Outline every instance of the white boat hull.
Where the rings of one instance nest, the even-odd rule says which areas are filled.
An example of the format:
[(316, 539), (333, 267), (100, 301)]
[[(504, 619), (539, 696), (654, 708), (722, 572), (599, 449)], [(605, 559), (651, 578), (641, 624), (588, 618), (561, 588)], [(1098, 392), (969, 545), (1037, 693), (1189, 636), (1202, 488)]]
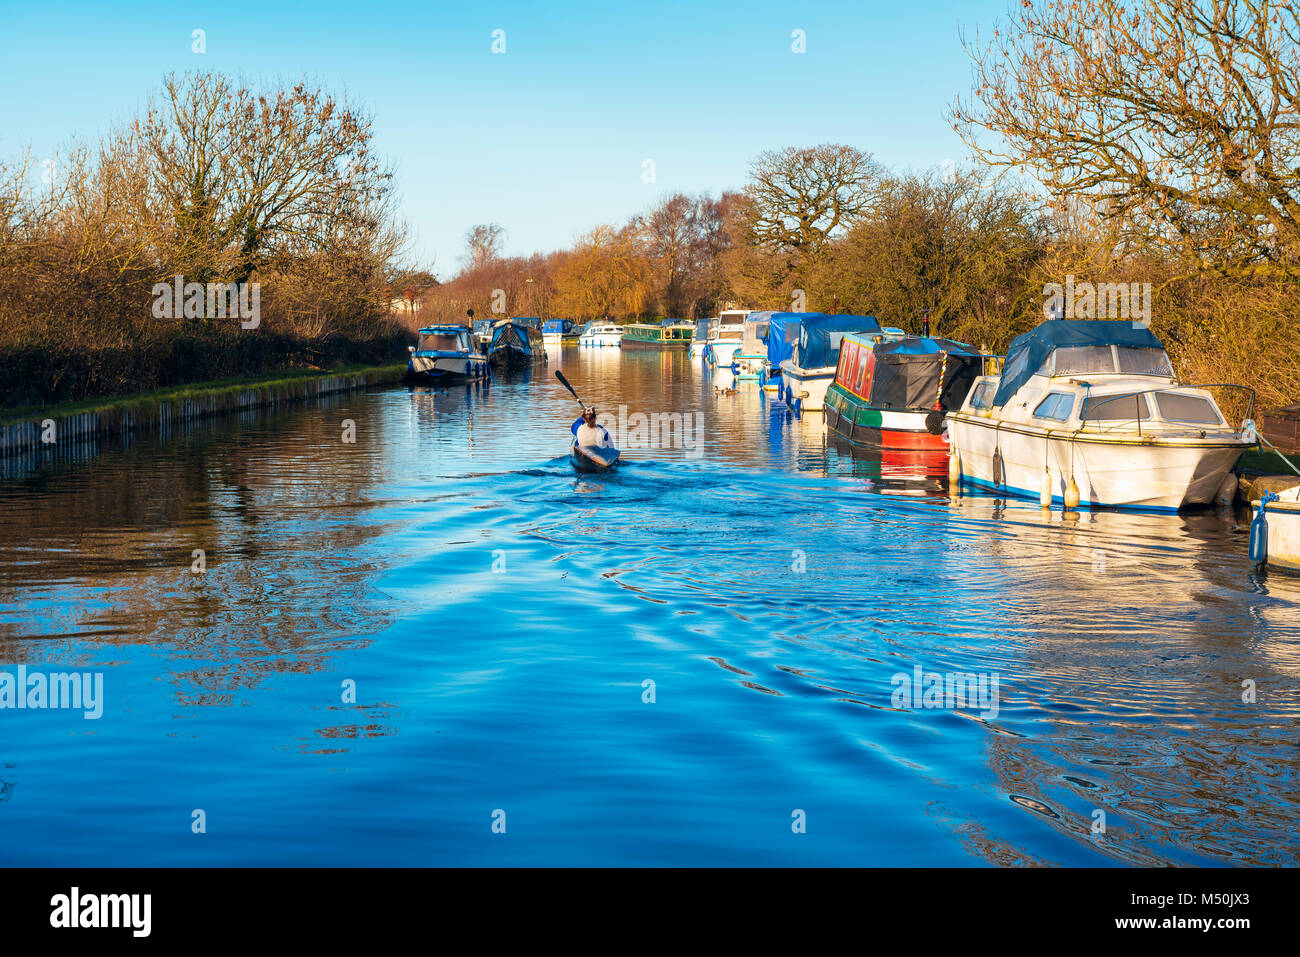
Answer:
[(621, 334), (601, 334), (590, 336), (585, 335), (579, 338), (578, 342), (580, 347), (585, 348), (601, 348), (610, 347), (617, 348), (621, 346)]
[(427, 356), (416, 354), (410, 357), (407, 370), (413, 375), (431, 379), (464, 377), (468, 378), (485, 377), (488, 373), (487, 357), (477, 355), (455, 356)]
[[(1293, 489), (1282, 493), (1283, 498), (1269, 503), (1265, 510), (1265, 520), (1268, 528), (1267, 545), (1267, 566), (1300, 572), (1300, 490)], [(1253, 506), (1253, 516), (1258, 516), (1259, 506), (1257, 501)]]
[(964, 413), (948, 416), (949, 433), (960, 460), (962, 481), (1008, 494), (1039, 499), (1045, 470), (1049, 472), (1053, 503), (1062, 503), (1072, 473), (1083, 505), (1168, 510), (1213, 502), (1228, 473), (1249, 445), (1243, 442), (1161, 436), (1145, 440), (1049, 432), (1007, 423)]
[(740, 345), (740, 339), (712, 339), (707, 342), (708, 348), (707, 361), (713, 368), (724, 367), (729, 368)]
[(825, 407), (825, 397), (828, 389), (834, 380), (836, 369), (832, 367), (804, 370), (783, 363), (780, 368), (781, 376), (780, 393), (792, 406), (797, 402), (799, 411), (823, 411)]

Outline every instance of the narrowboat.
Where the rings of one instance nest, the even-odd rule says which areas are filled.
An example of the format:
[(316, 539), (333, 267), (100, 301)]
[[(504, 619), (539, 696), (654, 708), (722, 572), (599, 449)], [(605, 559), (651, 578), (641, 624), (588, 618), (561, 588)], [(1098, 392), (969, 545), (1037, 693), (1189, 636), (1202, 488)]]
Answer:
[(1240, 455), (1257, 441), (1253, 426), (1229, 424), (1209, 388), (1242, 389), (1248, 421), (1254, 404), (1254, 391), (1233, 384), (1186, 384), (1177, 380), (1163, 345), (1143, 324), (1127, 321), (1051, 319), (1012, 341), (1000, 376), (977, 377), (962, 407), (948, 416), (953, 458), (950, 471), (954, 479), (1009, 495), (1037, 498), (1045, 505), (1133, 508), (1166, 511), (1212, 503), (1222, 492)]
[[(1269, 492), (1263, 498), (1252, 503), (1254, 519), (1251, 527), (1250, 546), (1251, 558), (1259, 566), (1279, 568), (1300, 573), (1300, 485), (1280, 492)], [(1261, 538), (1260, 525), (1264, 532)]]
[(684, 350), (689, 349), (694, 330), (693, 323), (683, 320), (667, 319), (659, 323), (635, 323), (624, 326), (621, 343), (624, 349)]
[(465, 325), (447, 324), (421, 328), (418, 332), (417, 346), (408, 347), (410, 354), (407, 373), (408, 380), (420, 382), (438, 382), (454, 379), (484, 377), (488, 371), (486, 358), (472, 347), (470, 329)]
[(590, 323), (579, 339), (579, 346), (584, 348), (619, 347), (622, 341), (624, 330), (622, 326), (611, 324), (604, 324)]
[(744, 321), (749, 314), (749, 310), (723, 310), (718, 317), (710, 321), (704, 355), (706, 362), (711, 368), (730, 367), (734, 357), (742, 343), (744, 331)]
[(776, 312), (772, 314), (769, 320), (764, 345), (764, 356), (761, 368), (761, 380), (764, 391), (777, 392), (781, 384), (780, 364), (793, 356), (793, 348), (798, 341), (801, 324), (805, 319), (824, 315), (820, 313)]
[(732, 370), (738, 380), (751, 380), (760, 378), (766, 358), (766, 340), (770, 319), (775, 313), (771, 310), (751, 312), (742, 323), (742, 333), (740, 346), (733, 353)]
[(825, 395), (826, 428), (856, 444), (874, 448), (913, 451), (924, 464), (942, 466), (949, 449), (945, 426), (945, 412), (960, 407), (982, 368), (982, 355), (972, 347), (946, 339), (915, 336), (896, 337), (883, 330), (879, 333), (844, 334), (835, 378)]
[(799, 339), (791, 357), (782, 361), (779, 367), (781, 380), (777, 395), (796, 413), (823, 410), (827, 390), (835, 378), (843, 338), (850, 333), (868, 336), (884, 334), (878, 322), (873, 316), (830, 315), (806, 318), (800, 325)]
[(540, 325), (527, 319), (512, 318), (499, 321), (494, 324), (488, 354), (488, 361), (495, 368), (510, 370), (529, 367), (533, 362), (546, 362), (546, 355)]

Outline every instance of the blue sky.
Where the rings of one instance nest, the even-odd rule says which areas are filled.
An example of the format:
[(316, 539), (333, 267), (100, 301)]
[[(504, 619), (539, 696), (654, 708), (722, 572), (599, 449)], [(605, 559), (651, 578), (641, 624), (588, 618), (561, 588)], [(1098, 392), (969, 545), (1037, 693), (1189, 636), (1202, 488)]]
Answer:
[[(493, 220), (508, 229), (506, 252), (517, 255), (560, 248), (594, 224), (621, 221), (671, 191), (712, 192), (743, 186), (750, 159), (765, 149), (840, 141), (868, 150), (889, 167), (922, 169), (964, 159), (965, 149), (944, 120), (945, 106), (969, 88), (970, 68), (959, 37), (1004, 17), (1009, 0), (919, 0), (912, 2), (586, 3), (320, 3), (6, 4), (0, 38), (0, 155), (11, 158), (29, 145), (37, 158), (50, 156), (73, 137), (89, 142), (134, 113), (169, 70), (213, 69), (257, 79), (313, 79), (362, 103), (375, 115), (378, 149), (396, 164), (404, 214), (412, 229), (414, 257), (447, 279), (456, 269), (466, 229)], [(206, 30), (206, 54), (191, 52), (194, 29)], [(792, 30), (805, 31), (807, 53), (792, 53)], [(492, 53), (493, 30), (505, 30), (505, 54)], [(655, 182), (643, 182), (644, 160), (654, 160)]]

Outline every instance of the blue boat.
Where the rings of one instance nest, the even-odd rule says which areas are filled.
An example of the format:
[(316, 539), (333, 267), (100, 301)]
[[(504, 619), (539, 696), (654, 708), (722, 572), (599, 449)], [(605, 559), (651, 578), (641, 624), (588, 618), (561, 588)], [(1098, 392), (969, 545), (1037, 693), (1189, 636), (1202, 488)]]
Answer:
[(817, 312), (775, 312), (769, 317), (765, 339), (766, 351), (761, 377), (763, 390), (777, 392), (781, 385), (781, 363), (793, 357), (795, 345), (799, 342), (800, 329), (803, 319), (825, 315)]
[(485, 377), (488, 373), (487, 358), (472, 347), (470, 329), (464, 325), (447, 324), (424, 327), (419, 330), (417, 346), (409, 347), (410, 355), (407, 374), (409, 380), (426, 382)]
[(529, 368), (534, 362), (546, 362), (546, 357), (540, 321), (526, 317), (503, 319), (494, 324), (488, 352), (488, 362), (495, 368), (510, 370)]

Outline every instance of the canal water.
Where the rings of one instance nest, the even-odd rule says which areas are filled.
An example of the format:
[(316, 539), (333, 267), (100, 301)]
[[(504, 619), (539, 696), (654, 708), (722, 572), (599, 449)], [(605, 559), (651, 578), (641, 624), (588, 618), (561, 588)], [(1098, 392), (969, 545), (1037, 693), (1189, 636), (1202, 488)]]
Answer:
[[(102, 717), (54, 709), (0, 709), (0, 862), (9, 865), (460, 864), (1219, 865), (1300, 863), (1300, 578), (1252, 575), (1240, 514), (1042, 513), (1034, 503), (946, 495), (946, 478), (828, 443), (818, 414), (794, 420), (748, 382), (725, 393), (685, 354), (551, 351), (581, 393), (656, 448), (629, 451), (616, 475), (575, 476), (564, 453), (576, 404), (550, 375), (440, 390), (386, 389), (192, 425), (175, 433), (6, 461), (0, 474), (0, 671), (102, 672)], [(902, 694), (905, 678), (973, 674), (991, 697), (962, 702)]]

